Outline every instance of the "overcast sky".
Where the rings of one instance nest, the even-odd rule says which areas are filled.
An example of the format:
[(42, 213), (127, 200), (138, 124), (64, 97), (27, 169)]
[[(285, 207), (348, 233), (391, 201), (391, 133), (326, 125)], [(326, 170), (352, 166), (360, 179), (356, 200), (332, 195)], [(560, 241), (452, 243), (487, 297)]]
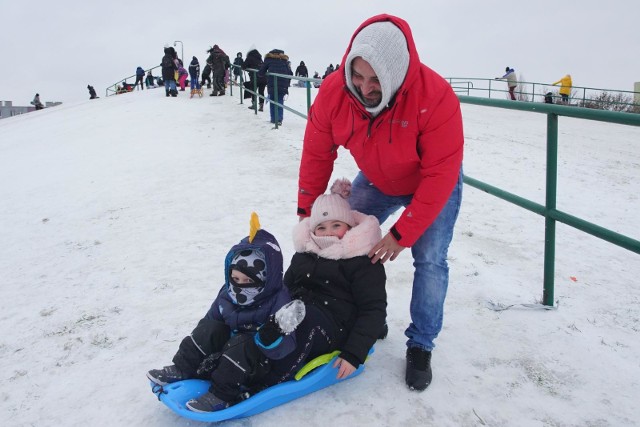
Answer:
[(271, 2), (254, 0), (181, 2), (160, 0), (139, 2), (118, 0), (106, 2), (60, 0), (54, 2), (42, 0), (22, 1), (0, 0), (2, 23), (0, 100), (12, 100), (15, 105), (27, 105), (38, 91), (43, 101), (71, 102), (88, 98), (87, 84), (93, 85), (102, 98), (107, 87), (134, 73), (137, 65), (147, 69), (160, 63), (164, 45), (177, 43), (177, 51), (189, 60), (195, 55), (203, 64), (209, 47), (216, 43), (233, 59), (239, 50), (244, 55), (252, 45), (264, 54), (274, 48), (284, 49), (295, 67), (303, 59), (311, 72), (323, 72), (328, 65), (339, 61), (354, 30), (366, 18), (381, 13), (390, 13), (406, 19), (412, 28), (422, 62), (446, 77), (492, 78), (503, 73), (508, 65), (528, 81), (551, 83), (570, 73), (576, 86), (633, 91), (633, 82), (640, 81), (639, 30), (640, 2), (634, 0), (534, 1), (416, 0), (325, 0), (312, 2), (281, 0)]

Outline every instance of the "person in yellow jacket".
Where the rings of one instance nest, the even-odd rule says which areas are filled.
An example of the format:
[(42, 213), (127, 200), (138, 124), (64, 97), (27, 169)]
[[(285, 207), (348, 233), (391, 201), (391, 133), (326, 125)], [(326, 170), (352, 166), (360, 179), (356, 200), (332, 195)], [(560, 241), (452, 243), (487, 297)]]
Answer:
[(569, 98), (570, 93), (571, 95), (572, 83), (572, 79), (570, 74), (567, 74), (559, 80), (553, 84), (554, 86), (560, 84), (561, 86), (559, 92), (562, 98), (562, 103), (568, 104)]

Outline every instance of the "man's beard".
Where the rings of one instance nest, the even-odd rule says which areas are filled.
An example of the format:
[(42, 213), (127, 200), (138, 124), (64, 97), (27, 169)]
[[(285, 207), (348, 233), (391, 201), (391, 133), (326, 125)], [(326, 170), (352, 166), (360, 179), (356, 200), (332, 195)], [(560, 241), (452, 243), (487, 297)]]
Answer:
[(376, 100), (375, 101), (371, 101), (371, 100), (364, 97), (360, 89), (356, 87), (356, 90), (358, 94), (362, 100), (364, 105), (368, 108), (372, 108), (377, 107), (380, 103), (382, 99), (382, 96), (381, 91), (375, 91), (371, 92), (371, 95), (375, 95), (376, 96)]

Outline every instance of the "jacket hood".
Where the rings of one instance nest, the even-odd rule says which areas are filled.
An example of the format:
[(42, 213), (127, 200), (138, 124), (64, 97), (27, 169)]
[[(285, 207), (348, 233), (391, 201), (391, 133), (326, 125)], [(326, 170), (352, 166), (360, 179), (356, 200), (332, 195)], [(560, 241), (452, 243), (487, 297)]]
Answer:
[[(340, 73), (342, 79), (345, 86), (347, 86), (347, 74), (346, 69), (351, 66), (346, 62), (353, 47), (354, 40), (359, 33), (365, 28), (374, 23), (385, 22), (390, 22), (397, 26), (403, 34), (406, 40), (407, 48), (409, 55), (409, 62), (406, 74), (404, 80), (394, 94), (391, 94), (390, 102), (393, 102), (393, 98), (407, 87), (418, 77), (420, 70), (420, 60), (412, 33), (408, 23), (402, 19), (393, 15), (381, 14), (372, 17), (363, 22), (356, 30), (352, 36), (347, 49), (340, 64), (345, 64), (344, 71)], [(383, 100), (385, 94), (383, 92)]]
[(368, 254), (372, 247), (381, 240), (382, 236), (380, 226), (378, 220), (373, 216), (363, 214), (357, 211), (352, 211), (356, 225), (349, 230), (340, 240), (328, 247), (321, 249), (311, 237), (312, 233), (310, 226), (310, 217), (305, 218), (294, 227), (293, 234), (293, 242), (295, 251), (301, 253), (310, 252), (327, 259), (347, 259)]
[(275, 49), (274, 49), (265, 55), (265, 58), (281, 59), (282, 60), (288, 61), (289, 57), (285, 54), (283, 50)]
[(260, 229), (257, 232), (252, 242), (250, 242), (248, 237), (243, 238), (238, 244), (234, 245), (228, 253), (225, 259), (225, 289), (228, 290), (230, 285), (230, 268), (232, 260), (238, 252), (248, 249), (255, 250), (259, 250), (264, 254), (267, 272), (263, 291), (254, 299), (254, 304), (259, 304), (263, 301), (268, 299), (279, 292), (283, 287), (283, 258), (280, 246), (275, 237), (267, 231)]

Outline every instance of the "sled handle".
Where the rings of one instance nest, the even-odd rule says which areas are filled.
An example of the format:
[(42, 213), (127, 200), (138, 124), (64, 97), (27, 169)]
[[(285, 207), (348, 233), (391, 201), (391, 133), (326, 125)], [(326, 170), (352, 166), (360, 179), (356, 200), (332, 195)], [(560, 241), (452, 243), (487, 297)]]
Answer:
[(308, 373), (320, 366), (324, 365), (328, 363), (338, 355), (340, 354), (340, 351), (334, 351), (334, 352), (322, 355), (315, 358), (306, 364), (295, 374), (294, 378), (298, 381), (304, 377)]

